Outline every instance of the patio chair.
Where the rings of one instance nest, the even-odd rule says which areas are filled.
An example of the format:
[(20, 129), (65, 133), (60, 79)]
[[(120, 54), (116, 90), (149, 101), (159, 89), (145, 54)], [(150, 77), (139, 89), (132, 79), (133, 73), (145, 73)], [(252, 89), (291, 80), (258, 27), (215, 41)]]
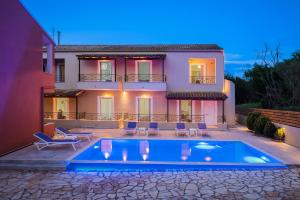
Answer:
[(203, 136), (208, 136), (207, 127), (206, 123), (198, 123), (197, 127), (197, 131), (198, 135), (199, 133)]
[(137, 122), (128, 122), (127, 125), (128, 126), (124, 129), (126, 134), (136, 134), (137, 132)]
[(91, 140), (91, 139), (93, 136), (93, 134), (88, 132), (71, 132), (65, 128), (61, 127), (57, 127), (56, 129), (55, 127), (56, 132), (61, 135), (62, 135), (67, 138), (68, 137), (72, 136), (71, 137), (77, 136), (75, 137), (84, 137), (88, 139), (90, 142)]
[(185, 123), (176, 123), (176, 127), (175, 130), (176, 136), (179, 136), (180, 134), (188, 136), (189, 132), (185, 127)]
[(156, 122), (150, 122), (149, 127), (147, 130), (147, 136), (152, 135), (152, 134), (155, 135), (155, 134), (159, 136), (160, 135), (159, 130), (158, 123)]
[(76, 147), (75, 145), (81, 141), (78, 139), (53, 139), (44, 133), (40, 132), (37, 132), (33, 134), (34, 136), (35, 137), (39, 139), (39, 141), (34, 143), (38, 150), (40, 150), (44, 148), (49, 146), (60, 145), (72, 145), (73, 148), (76, 152)]

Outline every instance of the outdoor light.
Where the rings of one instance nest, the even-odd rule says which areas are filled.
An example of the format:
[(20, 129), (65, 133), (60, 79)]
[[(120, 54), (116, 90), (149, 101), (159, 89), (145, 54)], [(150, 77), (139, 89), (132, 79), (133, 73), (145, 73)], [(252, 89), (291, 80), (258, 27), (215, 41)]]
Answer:
[(205, 161), (209, 162), (213, 159), (209, 156), (206, 156), (204, 159)]

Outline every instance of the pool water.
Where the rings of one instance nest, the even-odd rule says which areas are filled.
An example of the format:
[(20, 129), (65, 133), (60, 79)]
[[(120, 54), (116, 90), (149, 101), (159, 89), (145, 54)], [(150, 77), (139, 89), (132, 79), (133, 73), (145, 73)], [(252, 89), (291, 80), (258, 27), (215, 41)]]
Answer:
[(250, 167), (284, 167), (285, 165), (279, 161), (247, 144), (240, 141), (217, 141), (183, 140), (161, 140), (117, 139), (101, 139), (93, 145), (74, 158), (69, 166), (69, 169), (74, 170), (89, 170), (113, 168), (127, 169), (128, 168), (145, 168), (156, 169), (166, 168), (170, 169), (185, 168), (215, 168), (216, 166), (240, 168), (241, 167), (245, 168)]

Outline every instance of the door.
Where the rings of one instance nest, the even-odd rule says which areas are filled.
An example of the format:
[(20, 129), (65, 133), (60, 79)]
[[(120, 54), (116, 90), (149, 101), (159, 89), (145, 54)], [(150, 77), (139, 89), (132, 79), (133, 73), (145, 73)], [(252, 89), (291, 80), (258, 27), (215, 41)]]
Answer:
[(182, 121), (191, 122), (192, 108), (192, 101), (190, 100), (180, 100), (179, 103), (180, 104), (179, 107), (179, 111), (180, 113), (179, 112), (180, 121)]
[(112, 120), (113, 118), (113, 112), (114, 114), (113, 105), (113, 97), (99, 97), (98, 102), (98, 120)]
[(191, 67), (191, 83), (199, 83), (201, 84), (206, 83), (206, 64), (192, 64)]
[(56, 98), (56, 104), (55, 109), (57, 110), (53, 111), (57, 113), (57, 119), (68, 119), (69, 109), (69, 99), (67, 98)]
[(138, 63), (138, 80), (141, 81), (150, 81), (150, 62), (147, 62), (141, 61), (139, 62)]
[(138, 120), (141, 121), (150, 121), (151, 111), (151, 98), (146, 98), (138, 97)]
[(211, 125), (217, 125), (217, 101), (201, 101), (201, 112), (203, 116), (204, 114), (204, 119), (206, 124)]
[(100, 76), (100, 81), (112, 81), (112, 63), (110, 62), (100, 62), (99, 70), (98, 71), (100, 72), (98, 72)]

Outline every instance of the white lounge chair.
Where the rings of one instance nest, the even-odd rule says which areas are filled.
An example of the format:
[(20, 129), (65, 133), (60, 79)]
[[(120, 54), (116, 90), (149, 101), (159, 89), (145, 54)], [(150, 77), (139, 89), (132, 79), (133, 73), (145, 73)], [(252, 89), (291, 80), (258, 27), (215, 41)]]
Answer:
[(176, 136), (183, 135), (189, 136), (187, 135), (189, 135), (189, 131), (185, 128), (185, 123), (176, 123), (176, 125), (175, 132)]
[(40, 141), (34, 143), (38, 150), (40, 150), (44, 148), (49, 146), (60, 145), (72, 145), (73, 148), (76, 152), (76, 147), (75, 145), (81, 141), (78, 139), (53, 139), (47, 135), (41, 132), (36, 132), (38, 133), (33, 134), (34, 136), (40, 140)]
[(71, 132), (66, 129), (67, 128), (60, 127), (58, 127), (55, 129), (57, 133), (63, 135), (65, 137), (71, 137), (69, 136), (74, 137), (74, 136), (79, 137), (83, 137), (87, 138), (90, 142), (91, 140), (91, 139), (93, 136), (93, 134), (88, 132)]
[(158, 135), (159, 136), (160, 135), (159, 130), (158, 123), (156, 122), (150, 122), (149, 127), (147, 130), (147, 136), (152, 135)]
[(127, 124), (127, 128), (124, 129), (126, 134), (137, 134), (137, 122), (128, 122)]

